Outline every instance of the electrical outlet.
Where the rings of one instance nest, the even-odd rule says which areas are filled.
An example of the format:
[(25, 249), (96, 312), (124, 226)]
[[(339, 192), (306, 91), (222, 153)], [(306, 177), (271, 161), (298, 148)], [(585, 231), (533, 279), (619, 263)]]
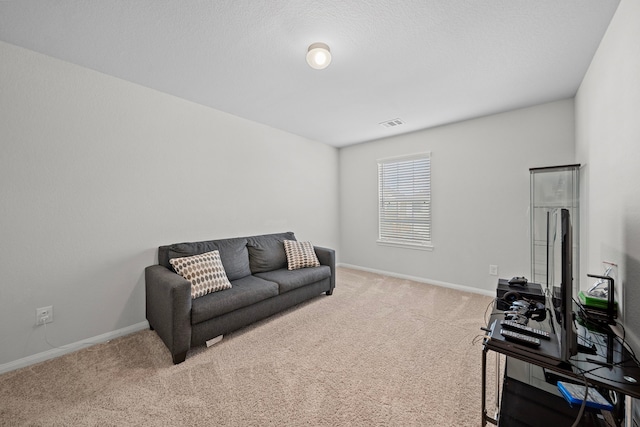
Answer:
[(498, 276), (498, 266), (496, 265), (490, 265), (489, 268), (489, 274), (494, 276)]
[(36, 325), (43, 325), (46, 323), (52, 323), (53, 321), (53, 306), (48, 306), (46, 307), (37, 308), (36, 311)]

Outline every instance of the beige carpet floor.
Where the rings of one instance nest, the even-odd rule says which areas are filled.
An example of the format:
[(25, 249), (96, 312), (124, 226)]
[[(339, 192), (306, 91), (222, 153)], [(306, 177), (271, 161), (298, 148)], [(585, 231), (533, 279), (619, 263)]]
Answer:
[(230, 335), (214, 347), (193, 349), (183, 364), (173, 366), (168, 350), (153, 331), (143, 331), (0, 376), (0, 425), (7, 426), (391, 426), (480, 426), (481, 344), (477, 341), (490, 297), (359, 271), (340, 268), (337, 274), (337, 285), (333, 296), (322, 296)]

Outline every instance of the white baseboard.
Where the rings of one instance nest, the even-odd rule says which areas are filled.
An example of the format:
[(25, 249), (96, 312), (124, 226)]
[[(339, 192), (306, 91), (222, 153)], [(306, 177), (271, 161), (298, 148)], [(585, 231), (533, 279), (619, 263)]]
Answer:
[[(66, 345), (59, 348), (55, 348), (20, 359), (0, 365), (0, 374), (8, 372), (25, 367), (61, 356), (96, 344), (106, 342), (110, 340), (149, 328), (148, 321), (143, 322), (97, 336)], [(433, 285), (445, 287), (468, 292), (490, 296), (496, 296), (493, 292), (467, 286), (446, 282), (380, 270), (343, 263), (338, 263), (336, 267), (341, 267), (369, 272)]]
[(495, 291), (490, 291), (462, 285), (446, 282), (418, 277), (380, 270), (364, 267), (342, 263), (340, 263), (336, 266), (369, 272), (418, 282), (464, 291), (488, 296), (495, 297)]
[(97, 344), (109, 341), (110, 340), (149, 328), (149, 322), (145, 321), (123, 328), (80, 341), (55, 348), (0, 365), (0, 374), (8, 372), (25, 367), (48, 360)]

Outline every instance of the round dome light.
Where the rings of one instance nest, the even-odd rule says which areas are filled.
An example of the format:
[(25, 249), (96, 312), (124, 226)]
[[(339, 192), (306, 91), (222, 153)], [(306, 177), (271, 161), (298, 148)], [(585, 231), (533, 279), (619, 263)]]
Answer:
[(331, 60), (331, 55), (330, 51), (329, 46), (324, 43), (314, 43), (309, 46), (308, 51), (306, 57), (307, 62), (312, 68), (320, 70), (326, 68), (330, 64)]

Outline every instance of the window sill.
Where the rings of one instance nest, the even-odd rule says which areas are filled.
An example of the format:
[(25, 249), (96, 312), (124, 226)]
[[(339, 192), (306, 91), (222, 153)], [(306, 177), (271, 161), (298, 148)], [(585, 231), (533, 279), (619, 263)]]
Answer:
[(433, 251), (434, 246), (430, 244), (415, 244), (402, 242), (398, 242), (383, 240), (377, 240), (377, 245), (396, 247), (411, 249), (421, 250), (426, 251)]

